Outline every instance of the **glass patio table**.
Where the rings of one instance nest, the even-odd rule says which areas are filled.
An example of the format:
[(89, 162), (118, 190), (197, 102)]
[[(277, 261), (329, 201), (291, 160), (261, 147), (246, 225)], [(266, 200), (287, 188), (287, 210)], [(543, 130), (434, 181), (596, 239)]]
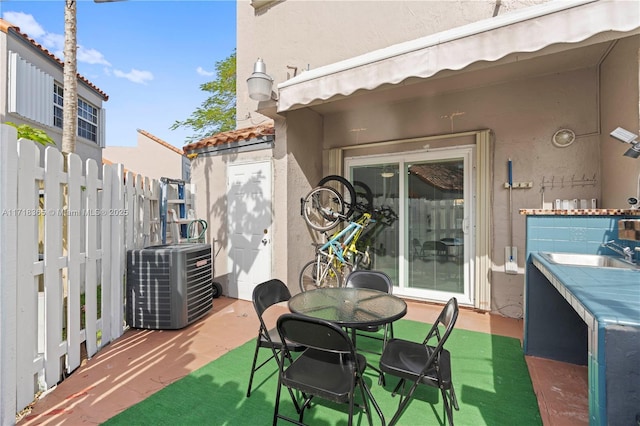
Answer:
[[(332, 322), (342, 327), (351, 329), (351, 336), (355, 345), (356, 328), (363, 326), (380, 326), (391, 323), (403, 317), (407, 311), (406, 302), (398, 297), (388, 293), (370, 289), (343, 287), (322, 288), (298, 293), (289, 299), (288, 306), (291, 312)], [(384, 375), (379, 369), (367, 362), (367, 366), (378, 372), (379, 376), (379, 384), (384, 385)], [(372, 402), (377, 413), (384, 424), (384, 416), (376, 401), (372, 397)]]
[(341, 288), (321, 288), (296, 294), (288, 302), (288, 306), (291, 312), (327, 320), (335, 323), (340, 326), (350, 328), (365, 326), (375, 326), (391, 323), (403, 317), (407, 311), (407, 306), (405, 301), (394, 295), (370, 289), (358, 288)]

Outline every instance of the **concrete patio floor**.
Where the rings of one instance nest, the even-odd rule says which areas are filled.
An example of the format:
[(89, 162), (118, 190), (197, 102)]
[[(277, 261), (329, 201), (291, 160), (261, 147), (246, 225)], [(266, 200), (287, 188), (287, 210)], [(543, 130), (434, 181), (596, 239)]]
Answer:
[[(181, 330), (128, 330), (123, 336), (106, 347), (90, 360), (86, 360), (72, 375), (40, 398), (29, 413), (19, 420), (18, 425), (82, 425), (99, 424), (177, 380), (256, 336), (259, 324), (251, 302), (222, 297), (214, 300), (214, 307), (205, 317)], [(526, 358), (544, 425), (555, 426), (588, 425), (587, 366), (579, 366), (530, 357)], [(522, 320), (512, 319), (462, 308), (455, 328), (465, 329), (522, 339)], [(441, 306), (427, 303), (408, 301), (408, 314), (403, 318), (431, 323), (440, 312)], [(270, 308), (265, 317), (273, 322), (282, 313), (288, 311), (286, 305)], [(513, 419), (505, 419), (505, 425), (513, 423)]]

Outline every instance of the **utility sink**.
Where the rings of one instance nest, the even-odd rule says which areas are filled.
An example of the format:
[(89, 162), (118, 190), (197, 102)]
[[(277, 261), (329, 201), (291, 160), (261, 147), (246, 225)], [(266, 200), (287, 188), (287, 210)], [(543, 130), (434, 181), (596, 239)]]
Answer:
[(555, 264), (577, 266), (593, 267), (616, 268), (636, 270), (640, 270), (640, 266), (632, 263), (620, 258), (606, 255), (580, 254), (574, 253), (540, 252), (540, 255), (550, 262)]

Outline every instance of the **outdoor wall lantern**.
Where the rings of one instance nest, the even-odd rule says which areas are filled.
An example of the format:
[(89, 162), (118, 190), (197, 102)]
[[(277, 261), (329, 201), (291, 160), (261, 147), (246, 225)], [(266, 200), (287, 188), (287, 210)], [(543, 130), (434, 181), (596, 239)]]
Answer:
[(254, 65), (254, 70), (250, 77), (247, 80), (249, 96), (251, 99), (259, 101), (264, 101), (272, 99), (272, 90), (273, 80), (266, 72), (266, 65), (261, 58), (258, 58)]
[(633, 158), (640, 158), (640, 141), (637, 140), (638, 136), (635, 134), (620, 127), (618, 127), (609, 134), (615, 138), (622, 142), (627, 143), (633, 145), (623, 155)]

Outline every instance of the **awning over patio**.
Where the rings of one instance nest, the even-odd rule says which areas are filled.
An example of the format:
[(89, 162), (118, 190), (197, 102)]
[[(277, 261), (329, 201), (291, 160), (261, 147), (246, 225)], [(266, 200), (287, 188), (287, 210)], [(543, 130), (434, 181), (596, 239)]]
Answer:
[(579, 43), (599, 34), (608, 33), (614, 38), (640, 33), (640, 8), (636, 1), (584, 0), (571, 0), (546, 3), (392, 46), (305, 72), (278, 85), (279, 94), (278, 113), (328, 100), (335, 96), (348, 96), (359, 90), (372, 90), (386, 84), (397, 84), (411, 78), (428, 78), (444, 70), (460, 70), (479, 61), (496, 61), (510, 54), (537, 52), (551, 45)]

